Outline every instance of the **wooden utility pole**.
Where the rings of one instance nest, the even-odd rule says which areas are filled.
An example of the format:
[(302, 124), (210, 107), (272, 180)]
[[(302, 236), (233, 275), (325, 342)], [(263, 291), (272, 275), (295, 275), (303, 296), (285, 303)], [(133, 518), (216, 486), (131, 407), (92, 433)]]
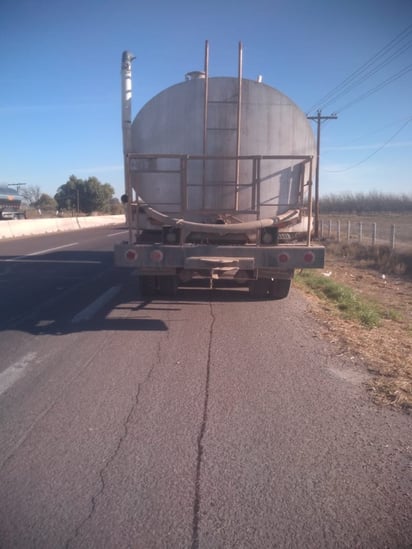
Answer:
[(314, 219), (315, 223), (314, 230), (314, 237), (317, 238), (319, 237), (319, 176), (320, 154), (320, 133), (321, 121), (331, 119), (337, 119), (337, 115), (322, 116), (321, 111), (322, 110), (318, 110), (316, 116), (307, 116), (308, 119), (313, 120), (317, 122), (317, 157), (315, 177), (315, 206)]
[(26, 185), (26, 183), (11, 183), (7, 185), (10, 186), (15, 186), (17, 188), (17, 192), (19, 192), (19, 188)]

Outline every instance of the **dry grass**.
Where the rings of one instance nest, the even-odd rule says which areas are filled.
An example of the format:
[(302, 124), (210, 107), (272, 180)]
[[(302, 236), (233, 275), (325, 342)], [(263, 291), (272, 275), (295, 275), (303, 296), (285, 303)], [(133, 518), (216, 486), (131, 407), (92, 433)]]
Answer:
[(339, 353), (349, 353), (358, 355), (372, 375), (368, 387), (375, 402), (400, 408), (408, 411), (412, 411), (412, 280), (400, 275), (388, 275), (369, 268), (367, 264), (347, 257), (343, 258), (328, 250), (327, 261), (324, 272), (328, 272), (335, 282), (351, 288), (368, 302), (372, 301), (378, 303), (383, 315), (377, 327), (364, 327), (359, 321), (345, 318), (333, 304), (312, 294), (310, 298), (315, 313), (327, 327), (326, 336), (339, 346)]
[(386, 274), (405, 275), (412, 277), (412, 257), (411, 244), (409, 249), (397, 250), (391, 250), (389, 246), (384, 245), (376, 246), (367, 246), (363, 244), (355, 243), (349, 244), (343, 242), (339, 243), (335, 241), (327, 241), (328, 252), (335, 256), (356, 260), (360, 266), (377, 270), (382, 273)]

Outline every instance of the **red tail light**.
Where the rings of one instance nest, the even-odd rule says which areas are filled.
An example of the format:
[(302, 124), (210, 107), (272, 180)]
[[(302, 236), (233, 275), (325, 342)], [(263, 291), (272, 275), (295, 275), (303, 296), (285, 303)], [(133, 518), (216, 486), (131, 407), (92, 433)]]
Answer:
[(128, 249), (125, 253), (125, 259), (130, 262), (135, 262), (138, 256), (138, 255), (137, 251), (135, 249), (131, 248), (132, 249)]
[(307, 252), (304, 254), (304, 258), (303, 258), (305, 263), (310, 264), (314, 263), (315, 259), (315, 254), (312, 252)]
[(160, 250), (156, 249), (150, 252), (150, 259), (154, 262), (158, 263), (162, 261), (164, 256), (163, 252)]
[(289, 254), (283, 252), (278, 255), (278, 261), (280, 264), (284, 264), (288, 263), (290, 259)]

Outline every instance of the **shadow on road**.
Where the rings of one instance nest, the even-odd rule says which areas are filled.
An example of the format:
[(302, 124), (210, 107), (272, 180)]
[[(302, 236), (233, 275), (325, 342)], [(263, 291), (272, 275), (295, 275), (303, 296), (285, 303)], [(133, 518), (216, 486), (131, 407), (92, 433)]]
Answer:
[[(128, 269), (116, 269), (113, 264), (113, 253), (111, 249), (106, 251), (62, 249), (36, 255), (15, 256), (4, 254), (0, 256), (0, 331), (15, 330), (37, 335), (62, 335), (72, 333), (92, 331), (167, 331), (167, 324), (158, 317), (166, 311), (173, 313), (191, 305), (199, 306), (222, 302), (242, 302), (250, 300), (248, 292), (242, 287), (228, 287), (222, 284), (212, 289), (203, 281), (196, 281), (179, 289), (175, 297), (153, 296), (149, 299), (143, 298), (140, 293), (137, 274)], [(72, 321), (80, 312), (95, 302), (111, 288), (119, 288), (116, 296), (99, 308), (91, 315), (78, 322)]]

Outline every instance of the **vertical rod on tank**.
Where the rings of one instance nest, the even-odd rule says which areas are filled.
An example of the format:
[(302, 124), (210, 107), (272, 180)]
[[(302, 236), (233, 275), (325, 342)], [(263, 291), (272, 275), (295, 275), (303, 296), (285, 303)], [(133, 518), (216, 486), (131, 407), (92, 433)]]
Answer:
[(261, 183), (260, 179), (261, 175), (261, 157), (259, 157), (258, 159), (257, 157), (256, 172), (256, 199), (257, 205), (256, 203), (257, 213), (257, 219), (260, 219), (261, 215), (260, 214), (260, 206), (261, 208), (260, 199)]
[(312, 166), (313, 162), (313, 158), (312, 156), (310, 160), (309, 177), (309, 182), (308, 180), (309, 187), (308, 204), (309, 208), (308, 217), (308, 225), (307, 242), (307, 246), (311, 246), (311, 235), (312, 213), (312, 184), (313, 186), (312, 177), (312, 173), (313, 169)]
[(180, 156), (180, 172), (181, 194), (181, 206), (182, 212), (186, 212), (188, 206), (187, 201), (187, 168), (188, 156)]
[[(209, 72), (208, 68), (209, 64), (209, 43), (207, 39), (205, 42), (204, 71), (205, 75), (204, 82), (204, 105), (203, 128), (203, 157), (207, 156), (208, 134), (207, 130), (208, 122), (208, 96), (209, 92), (208, 87), (208, 76)], [(203, 159), (202, 180), (202, 208), (205, 209), (205, 197), (206, 175), (206, 162), (205, 158)]]
[[(180, 156), (180, 166), (181, 188), (181, 209), (182, 213), (185, 213), (188, 207), (187, 188), (188, 190), (187, 183), (187, 172), (188, 156)], [(180, 231), (180, 239), (179, 244), (182, 246), (184, 243), (186, 238), (185, 229), (183, 226)]]
[(237, 124), (236, 147), (236, 164), (235, 168), (236, 172), (235, 177), (235, 210), (237, 211), (239, 208), (239, 166), (240, 146), (240, 136), (241, 116), (242, 94), (242, 83), (243, 61), (243, 49), (242, 42), (239, 42), (238, 53), (238, 94), (237, 117)]
[(299, 189), (298, 202), (297, 207), (302, 208), (304, 204), (304, 179), (306, 168), (306, 163), (305, 161), (300, 164), (301, 168), (300, 173), (300, 178)]
[(256, 195), (257, 175), (257, 159), (255, 156), (252, 161), (252, 185), (251, 200), (250, 209), (256, 211)]

